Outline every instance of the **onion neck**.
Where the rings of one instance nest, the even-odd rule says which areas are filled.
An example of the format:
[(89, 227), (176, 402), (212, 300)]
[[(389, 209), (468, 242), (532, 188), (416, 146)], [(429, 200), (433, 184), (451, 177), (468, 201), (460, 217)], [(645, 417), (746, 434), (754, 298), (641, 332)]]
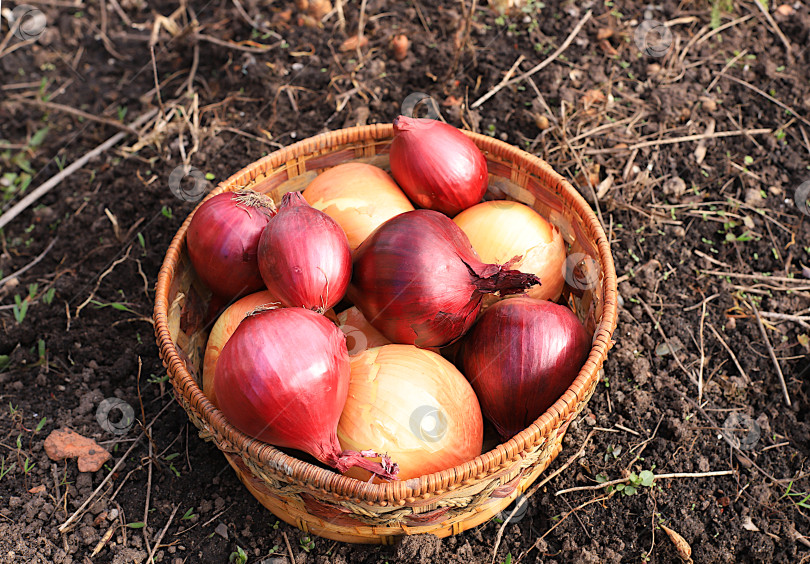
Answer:
[[(318, 449), (309, 452), (322, 462), (334, 468), (340, 473), (344, 473), (352, 467), (362, 468), (383, 479), (396, 480), (399, 466), (386, 455), (377, 453), (371, 450), (358, 451), (341, 451), (336, 433), (329, 442)], [(380, 458), (382, 462), (374, 462), (369, 458)]]
[(293, 207), (297, 207), (301, 206), (306, 207), (310, 207), (310, 206), (303, 196), (301, 192), (295, 191), (284, 194), (279, 208), (282, 209)]
[[(343, 451), (330, 465), (337, 469), (340, 473), (345, 473), (349, 468), (358, 467), (368, 471), (380, 478), (391, 480), (396, 480), (399, 469), (397, 464), (392, 461), (387, 455), (377, 453), (370, 450), (358, 452), (356, 451)], [(368, 458), (381, 458), (381, 462), (374, 462)]]
[(410, 117), (399, 115), (393, 122), (393, 126), (395, 133), (406, 132), (410, 131), (426, 123), (436, 123), (436, 121), (428, 118), (422, 118)]
[(540, 280), (536, 275), (506, 268), (509, 263), (502, 265), (486, 264), (472, 265), (464, 261), (473, 278), (473, 284), (479, 292), (486, 294), (498, 293), (502, 296), (522, 293), (532, 286), (541, 284)]
[(248, 189), (243, 190), (238, 190), (234, 192), (235, 197), (234, 200), (239, 204), (251, 208), (257, 209), (261, 211), (267, 212), (271, 215), (275, 214), (276, 208), (274, 201), (270, 197), (265, 194), (259, 193)]

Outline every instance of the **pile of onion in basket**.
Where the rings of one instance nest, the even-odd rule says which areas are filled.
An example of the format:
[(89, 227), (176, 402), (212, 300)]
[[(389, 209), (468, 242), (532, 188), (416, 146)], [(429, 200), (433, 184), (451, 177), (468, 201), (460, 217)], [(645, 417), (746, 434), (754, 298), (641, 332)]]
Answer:
[(407, 479), (456, 466), (482, 453), (485, 417), (503, 441), (524, 429), (558, 399), (571, 384), (589, 354), (590, 339), (574, 312), (558, 302), (564, 286), (565, 246), (560, 232), (530, 207), (511, 201), (483, 201), (488, 178), (485, 158), (472, 141), (454, 127), (436, 121), (398, 117), (390, 150), (391, 177), (382, 169), (363, 163), (344, 163), (319, 174), (302, 193), (286, 193), (277, 209), (270, 197), (250, 191), (222, 193), (206, 201), (194, 214), (187, 235), (188, 254), (198, 275), (221, 300), (234, 301), (218, 318), (209, 336), (203, 367), (203, 391), (234, 426), (251, 436), (278, 447), (300, 450), (344, 474), (361, 479)]

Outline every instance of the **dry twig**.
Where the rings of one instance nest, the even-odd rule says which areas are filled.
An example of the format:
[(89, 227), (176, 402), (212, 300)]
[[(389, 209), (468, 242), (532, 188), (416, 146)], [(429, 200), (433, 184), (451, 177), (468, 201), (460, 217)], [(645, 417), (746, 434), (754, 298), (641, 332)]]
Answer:
[[(710, 477), (728, 475), (733, 474), (733, 470), (724, 470), (719, 471), (692, 473), (678, 473), (656, 474), (654, 479), (693, 478)], [(588, 486), (582, 486), (565, 489), (556, 492), (555, 496), (577, 491), (583, 491), (596, 490), (615, 485), (629, 482), (630, 477), (625, 477)]]
[[(155, 544), (149, 554), (147, 561), (149, 563), (154, 563), (154, 555), (158, 549), (158, 548), (173, 520), (180, 506), (179, 505), (175, 505), (171, 514), (166, 524), (160, 533), (156, 540)], [(143, 529), (146, 530), (146, 527)]]
[(735, 354), (719, 333), (710, 322), (708, 326), (718, 340), (724, 347), (731, 357), (735, 365), (745, 380), (750, 384), (751, 381), (747, 374), (740, 364)]
[(113, 119), (88, 113), (73, 107), (61, 104), (51, 102), (47, 102), (39, 99), (30, 99), (16, 97), (9, 101), (31, 105), (36, 105), (45, 108), (70, 114), (86, 120), (100, 123), (111, 126), (131, 134), (137, 135), (137, 131), (129, 126)]
[(763, 14), (770, 25), (785, 47), (787, 53), (789, 57), (791, 52), (791, 47), (790, 43), (763, 3), (759, 0), (754, 0), (753, 2)]
[(506, 518), (501, 525), (497, 534), (492, 553), (492, 562), (494, 563), (496, 559), (498, 549), (502, 539), (506, 526), (516, 513), (538, 489), (560, 474), (576, 460), (584, 454), (586, 446), (592, 437), (598, 429), (593, 429), (586, 437), (578, 451), (574, 454), (559, 468), (535, 485), (517, 501), (513, 510)]
[(52, 248), (58, 239), (58, 235), (49, 243), (43, 252), (39, 254), (36, 258), (21, 268), (5, 277), (0, 280), (0, 288), (2, 288), (6, 282), (21, 275), (40, 262), (48, 253)]
[(570, 45), (581, 30), (584, 25), (592, 16), (592, 10), (589, 10), (576, 26), (559, 48), (546, 59), (528, 71), (517, 77), (506, 82), (502, 82), (473, 103), (470, 108), (475, 109), (480, 106), (490, 98), (496, 94), (503, 88), (522, 81), (538, 72), (550, 64), (560, 56)]
[(677, 363), (684, 373), (695, 383), (697, 383), (694, 375), (687, 370), (681, 361), (679, 356), (670, 343), (668, 338), (661, 325), (660, 320), (656, 320), (654, 313), (648, 304), (643, 299), (639, 298), (639, 300), (645, 311), (653, 322), (660, 335), (661, 335), (667, 345), (668, 349), (675, 359)]
[(750, 304), (755, 314), (762, 335), (771, 358), (776, 370), (784, 396), (787, 405), (789, 408), (792, 404), (783, 374), (774, 350), (761, 319), (759, 312), (755, 304), (751, 303)]
[[(117, 144), (128, 134), (122, 131), (116, 134), (78, 159), (31, 192), (0, 217), (0, 229), (6, 225), (40, 198), (56, 186), (63, 180), (81, 168), (89, 161)], [(152, 109), (135, 120), (129, 127), (134, 129), (145, 123), (157, 113), (157, 109)]]
[(810, 126), (810, 122), (791, 107), (778, 100), (755, 86), (745, 81), (735, 77), (732, 75), (724, 75), (723, 78), (733, 81), (751, 90), (789, 112), (799, 120), (803, 122), (806, 125)]
[(80, 517), (96, 496), (117, 473), (119, 469), (139, 443), (145, 437), (147, 432), (161, 416), (174, 402), (173, 398), (162, 408), (150, 423), (146, 426), (127, 451), (126, 451), (99, 485), (71, 516), (57, 528), (60, 533), (65, 533), (73, 523)]

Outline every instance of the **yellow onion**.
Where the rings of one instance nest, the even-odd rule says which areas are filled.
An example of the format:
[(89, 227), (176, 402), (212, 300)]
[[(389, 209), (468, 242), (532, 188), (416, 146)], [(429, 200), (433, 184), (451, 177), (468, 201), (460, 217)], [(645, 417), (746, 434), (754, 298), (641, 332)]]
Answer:
[(509, 201), (487, 201), (462, 211), (453, 220), (467, 235), (473, 248), (485, 263), (505, 264), (514, 258), (519, 257), (515, 262), (509, 264), (509, 268), (538, 276), (541, 283), (527, 290), (528, 296), (533, 298), (554, 301), (560, 297), (564, 284), (565, 248), (563, 239), (558, 229), (531, 208), (521, 203)]
[(260, 306), (278, 303), (278, 299), (269, 291), (260, 291), (244, 297), (230, 305), (218, 318), (209, 335), (204, 356), (203, 367), (203, 391), (212, 403), (219, 407), (213, 385), (216, 366), (222, 349), (245, 316)]
[[(392, 344), (371, 349), (351, 358), (351, 375), (348, 398), (338, 425), (338, 437), (342, 448), (347, 450), (368, 448), (388, 455), (399, 464), (399, 478), (403, 480), (447, 469), (471, 460), (481, 452), (483, 440), (483, 420), (478, 400), (466, 379), (453, 365), (438, 354), (410, 345)], [(366, 480), (371, 476), (364, 470), (354, 468), (347, 472), (348, 476)]]
[(374, 229), (392, 217), (415, 208), (389, 175), (383, 169), (364, 163), (344, 163), (327, 170), (315, 178), (302, 193), (307, 202), (313, 207), (327, 214), (339, 224), (346, 234), (352, 251), (356, 249)]
[(337, 315), (337, 323), (346, 336), (348, 352), (350, 356), (354, 356), (372, 348), (392, 343), (387, 339), (368, 322), (358, 308), (353, 306)]

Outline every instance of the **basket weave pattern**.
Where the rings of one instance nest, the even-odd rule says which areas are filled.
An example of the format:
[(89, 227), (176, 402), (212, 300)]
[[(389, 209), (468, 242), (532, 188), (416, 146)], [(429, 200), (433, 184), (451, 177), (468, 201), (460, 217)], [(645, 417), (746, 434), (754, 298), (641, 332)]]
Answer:
[[(592, 395), (609, 348), (617, 316), (616, 276), (607, 238), (592, 211), (576, 190), (545, 162), (514, 147), (485, 136), (467, 133), (487, 158), (490, 182), (487, 199), (513, 199), (531, 206), (559, 228), (567, 244), (569, 256), (581, 254), (598, 266), (598, 283), (580, 290), (570, 288), (569, 303), (594, 337), (591, 352), (576, 380), (561, 398), (533, 424), (512, 439), (460, 466), (418, 478), (375, 485), (352, 479), (295, 458), (241, 433), (211, 404), (200, 389), (202, 360), (212, 316), (210, 291), (196, 277), (185, 250), (185, 237), (191, 216), (186, 219), (170, 245), (158, 278), (154, 314), (156, 339), (177, 398), (204, 440), (215, 441), (250, 492), (279, 517), (305, 531), (336, 540), (386, 544), (403, 534), (431, 533), (441, 536), (460, 533), (485, 521), (509, 504), (536, 479), (559, 453), (565, 431)], [(322, 134), (277, 151), (233, 175), (207, 197), (245, 187), (266, 193), (278, 201), (285, 192), (303, 189), (320, 171), (344, 162), (361, 161), (388, 168), (388, 150), (393, 133), (391, 125), (369, 125)]]

